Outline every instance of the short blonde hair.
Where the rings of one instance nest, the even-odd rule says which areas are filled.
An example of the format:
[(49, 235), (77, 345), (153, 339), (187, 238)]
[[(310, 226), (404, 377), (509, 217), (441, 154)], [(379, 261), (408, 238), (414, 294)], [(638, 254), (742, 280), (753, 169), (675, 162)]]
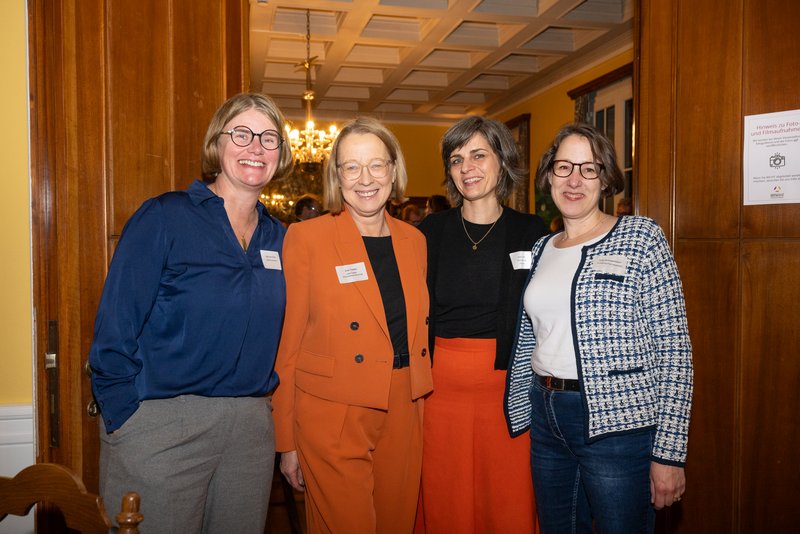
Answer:
[(224, 127), (228, 122), (241, 113), (253, 109), (260, 112), (275, 124), (282, 141), (280, 147), (280, 158), (273, 179), (278, 179), (288, 175), (291, 171), (294, 163), (290, 144), (285, 138), (285, 118), (273, 100), (265, 95), (257, 93), (241, 93), (230, 98), (219, 107), (210, 121), (204, 140), (201, 159), (202, 165), (203, 180), (207, 183), (213, 183), (221, 171), (220, 153), (218, 141)]
[(398, 202), (404, 202), (408, 178), (403, 154), (399, 143), (395, 135), (378, 120), (367, 117), (360, 117), (348, 123), (343, 127), (335, 140), (332, 148), (331, 155), (326, 164), (323, 183), (323, 202), (324, 208), (334, 214), (340, 213), (345, 208), (338, 175), (338, 155), (340, 142), (350, 134), (373, 134), (381, 140), (389, 153), (389, 159), (393, 162), (395, 171), (395, 179), (390, 197)]

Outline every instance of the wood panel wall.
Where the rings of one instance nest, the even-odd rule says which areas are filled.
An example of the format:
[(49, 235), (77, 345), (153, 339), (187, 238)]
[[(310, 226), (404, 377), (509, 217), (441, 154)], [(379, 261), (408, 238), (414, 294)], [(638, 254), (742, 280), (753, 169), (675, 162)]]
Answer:
[[(169, 190), (181, 189), (200, 176), (200, 156), (203, 137), (211, 115), (226, 98), (246, 88), (248, 1), (244, 0), (143, 0), (129, 3), (121, 0), (29, 0), (33, 176), (34, 294), (36, 316), (38, 461), (57, 461), (79, 471), (90, 489), (97, 489), (97, 420), (85, 414), (93, 395), (84, 368), (92, 338), (94, 319), (106, 272), (116, 242), (127, 219), (145, 199)], [(59, 321), (58, 347), (60, 406), (54, 407), (47, 392), (48, 379), (43, 367), (48, 321)], [(60, 422), (58, 446), (49, 441), (53, 430), (48, 413), (56, 408)]]
[(800, 204), (743, 206), (742, 154), (744, 115), (800, 109), (800, 3), (795, 0), (638, 0), (635, 97), (637, 108), (636, 148), (639, 212), (659, 220), (671, 240), (684, 284), (695, 365), (695, 389), (687, 469), (687, 492), (680, 506), (660, 515), (659, 532), (786, 532), (798, 530), (794, 509), (800, 497), (797, 445), (800, 441), (800, 335), (795, 323), (800, 315)]

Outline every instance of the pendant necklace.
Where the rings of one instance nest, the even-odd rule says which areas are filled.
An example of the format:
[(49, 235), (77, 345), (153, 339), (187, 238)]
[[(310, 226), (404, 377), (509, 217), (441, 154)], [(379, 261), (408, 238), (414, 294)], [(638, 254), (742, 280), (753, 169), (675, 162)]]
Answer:
[(461, 210), (459, 210), (462, 226), (467, 237), (472, 244), (472, 250), (476, 251), (478, 247), (478, 244), (482, 242), (489, 234), (502, 216), (502, 211), (498, 218), (494, 221), (490, 227), (482, 237), (477, 241), (473, 240), (467, 230)]
[[(248, 243), (245, 237), (250, 227), (254, 223), (248, 222), (244, 229), (240, 234), (240, 243), (244, 251), (246, 252), (248, 248)], [(258, 219), (256, 219), (255, 226), (258, 227)]]

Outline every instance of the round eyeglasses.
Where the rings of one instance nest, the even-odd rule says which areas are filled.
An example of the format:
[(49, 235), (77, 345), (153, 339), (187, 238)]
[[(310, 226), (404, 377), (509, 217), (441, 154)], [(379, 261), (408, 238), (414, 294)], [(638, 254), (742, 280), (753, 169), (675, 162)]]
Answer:
[(578, 167), (582, 177), (589, 180), (597, 179), (604, 167), (602, 164), (593, 162), (575, 163), (565, 160), (555, 160), (552, 167), (552, 171), (555, 176), (565, 178), (571, 175), (575, 167)]
[(392, 160), (374, 159), (364, 165), (356, 161), (349, 160), (337, 165), (337, 168), (340, 170), (342, 177), (350, 181), (356, 181), (362, 174), (363, 169), (366, 168), (371, 176), (376, 179), (384, 179), (389, 173), (389, 166), (394, 163)]
[(220, 133), (230, 135), (234, 144), (241, 147), (245, 147), (249, 146), (255, 137), (259, 137), (261, 146), (267, 150), (275, 150), (279, 148), (284, 141), (277, 130), (268, 129), (258, 133), (253, 132), (249, 127), (243, 126), (237, 126), (231, 130)]

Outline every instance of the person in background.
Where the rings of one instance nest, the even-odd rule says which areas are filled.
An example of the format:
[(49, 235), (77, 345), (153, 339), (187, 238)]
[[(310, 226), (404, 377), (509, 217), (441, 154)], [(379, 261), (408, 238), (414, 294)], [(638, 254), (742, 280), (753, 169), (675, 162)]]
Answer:
[(539, 163), (536, 178), (538, 189), (551, 195), (564, 220), (564, 231), (539, 240), (533, 248), (533, 261), (518, 322), (506, 396), (507, 423), (515, 436), (530, 428), (531, 464), (540, 526), (543, 533), (580, 532), (653, 533), (655, 510), (679, 502), (685, 490), (684, 469), (693, 385), (692, 360), (681, 281), (666, 238), (655, 220), (637, 216), (614, 217), (599, 210), (599, 200), (621, 191), (624, 182), (611, 142), (590, 125), (572, 124), (561, 129)]
[(306, 515), (309, 533), (331, 532), (342, 533), (412, 532), (419, 489), (422, 454), (422, 397), (432, 390), (427, 331), (428, 294), (426, 288), (425, 239), (417, 229), (389, 215), (385, 209), (390, 197), (402, 202), (407, 181), (405, 162), (397, 138), (375, 119), (360, 118), (344, 126), (334, 142), (324, 177), (324, 205), (331, 213), (288, 228), (284, 249), (288, 300), (276, 369), (281, 381), (273, 397), (277, 448), (281, 453), (280, 469), (294, 488), (305, 492)]
[(503, 415), (503, 389), (519, 303), (530, 263), (531, 246), (548, 231), (540, 217), (519, 213), (501, 204), (525, 176), (511, 132), (500, 122), (472, 115), (455, 123), (443, 136), (441, 147), (446, 189), (455, 208), (428, 215), (419, 226), (428, 242), (428, 284), (431, 302), (429, 327), (433, 357), (434, 392), (426, 399), (424, 433), (422, 488), (416, 531), (431, 533), (527, 533), (536, 531), (534, 500), (529, 467), (529, 439), (511, 439)]
[(631, 215), (633, 214), (633, 209), (632, 202), (631, 198), (623, 198), (618, 201), (616, 208), (616, 216)]
[(452, 208), (451, 207), (450, 203), (445, 195), (431, 195), (426, 202), (426, 207), (425, 214), (426, 216), (432, 213), (434, 213)]
[(416, 226), (420, 223), (424, 216), (423, 211), (419, 207), (414, 204), (409, 203), (404, 206), (401, 212), (401, 220), (410, 224)]
[(202, 154), (204, 182), (196, 181), (185, 191), (169, 192), (144, 202), (125, 225), (112, 260), (98, 309), (90, 355), (93, 392), (101, 410), (100, 491), (106, 503), (119, 503), (124, 492), (138, 491), (147, 532), (262, 533), (265, 526), (274, 461), (274, 432), (269, 397), (264, 396), (279, 383), (273, 368), (284, 311), (285, 287), (281, 258), (285, 229), (258, 201), (261, 190), (271, 179), (288, 174), (292, 165), (292, 155), (282, 136), (285, 118), (270, 98), (259, 94), (240, 94), (229, 99), (215, 112), (206, 132)]
[(299, 198), (295, 204), (294, 211), (296, 221), (299, 222), (317, 217), (323, 213), (322, 205), (319, 199), (315, 195), (309, 194), (305, 194)]

